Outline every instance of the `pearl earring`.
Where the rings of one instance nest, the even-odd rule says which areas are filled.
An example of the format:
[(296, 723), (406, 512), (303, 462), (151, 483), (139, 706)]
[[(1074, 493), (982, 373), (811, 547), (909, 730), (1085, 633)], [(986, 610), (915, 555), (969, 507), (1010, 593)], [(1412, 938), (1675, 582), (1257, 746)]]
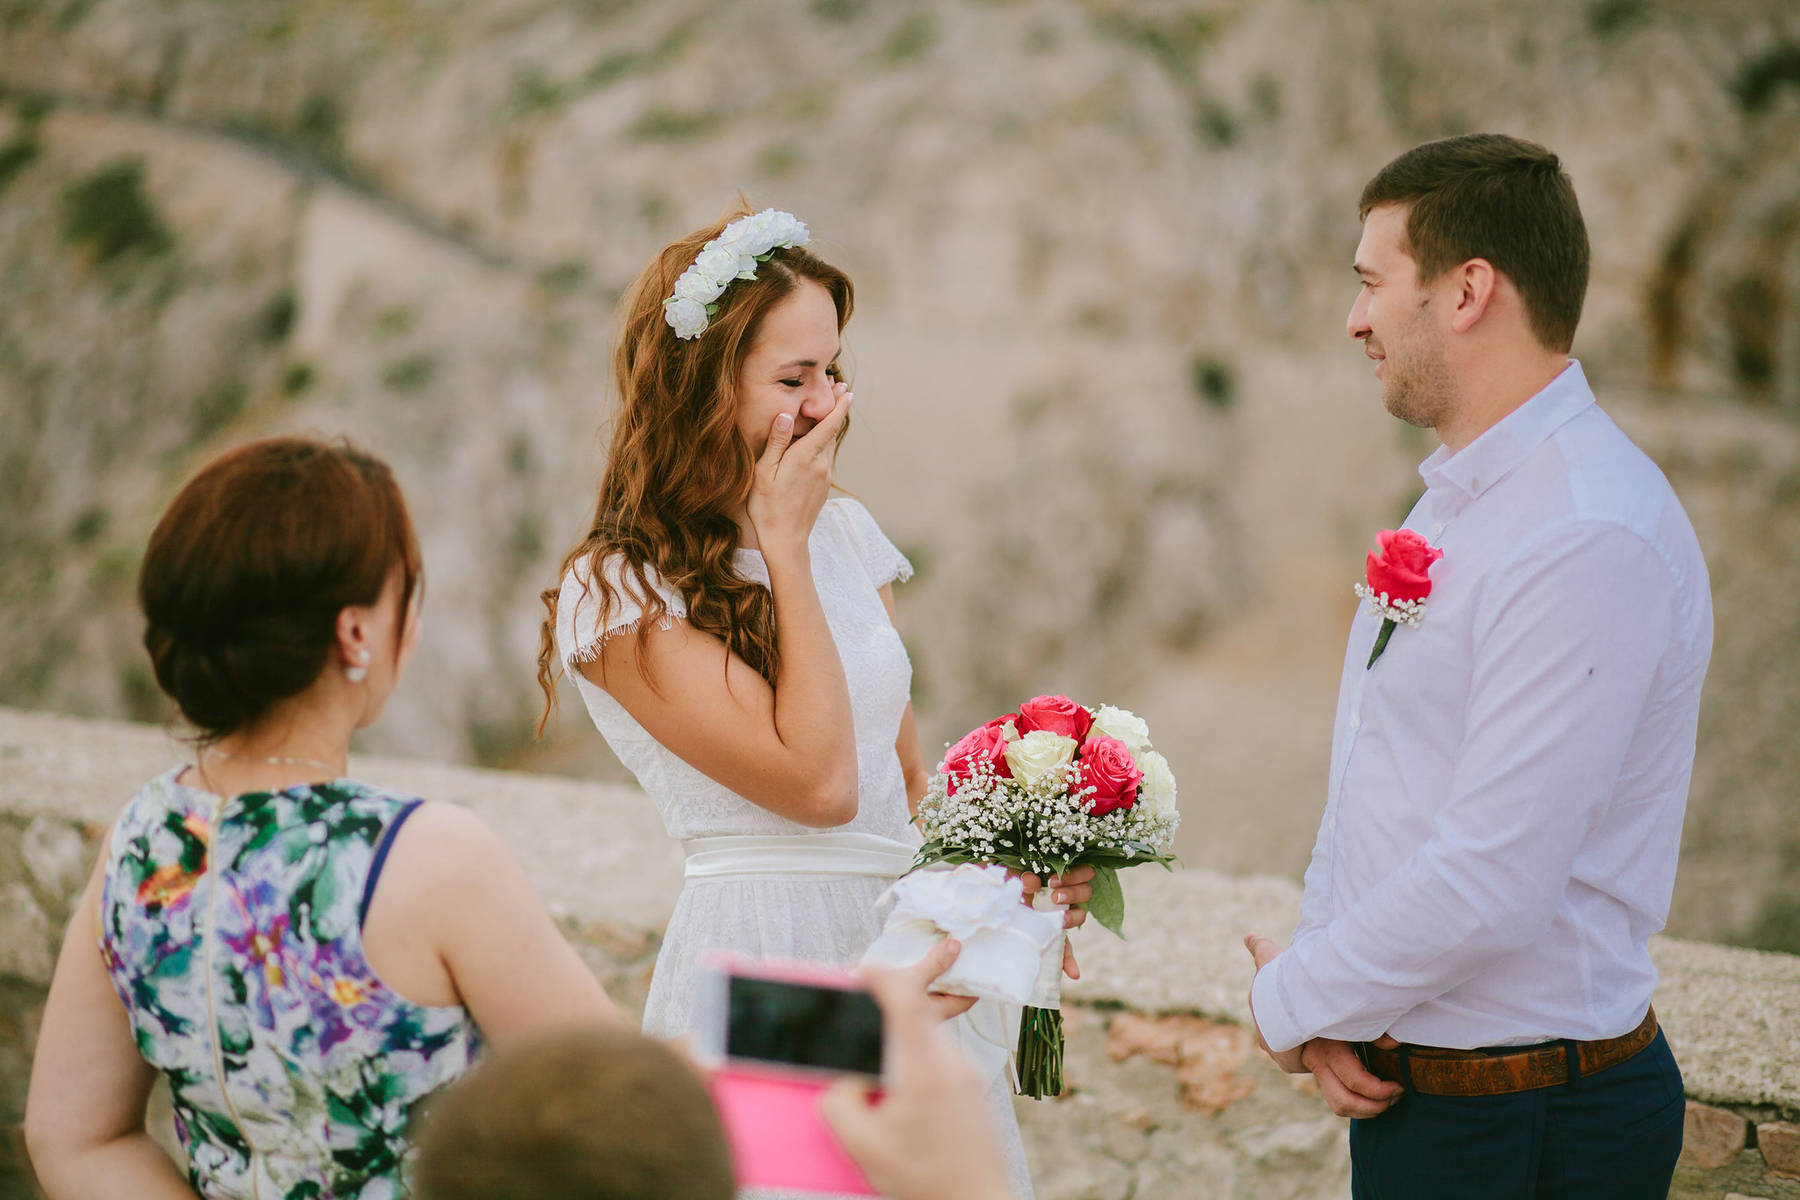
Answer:
[(365, 681), (368, 671), (367, 665), (370, 660), (371, 654), (367, 647), (358, 649), (357, 656), (358, 665), (346, 667), (344, 671), (346, 680), (354, 685)]

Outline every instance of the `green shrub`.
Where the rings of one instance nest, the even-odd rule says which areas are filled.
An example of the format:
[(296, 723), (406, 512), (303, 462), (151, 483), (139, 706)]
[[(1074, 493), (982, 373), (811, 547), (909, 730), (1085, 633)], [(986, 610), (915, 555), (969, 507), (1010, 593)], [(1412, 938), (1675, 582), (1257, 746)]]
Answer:
[(66, 189), (63, 198), (63, 233), (71, 244), (87, 246), (102, 264), (134, 251), (149, 255), (161, 254), (172, 248), (175, 241), (143, 190), (143, 163), (131, 160), (105, 167)]
[(382, 380), (385, 385), (397, 391), (414, 391), (428, 385), (435, 376), (437, 368), (436, 360), (430, 354), (420, 353), (397, 360), (387, 365), (382, 371)]
[(18, 139), (0, 148), (0, 192), (4, 190), (14, 178), (34, 161), (38, 154), (38, 145), (32, 140)]
[(682, 111), (659, 106), (647, 110), (633, 123), (628, 132), (631, 139), (639, 141), (679, 141), (701, 137), (714, 131), (722, 122), (722, 116), (715, 110)]

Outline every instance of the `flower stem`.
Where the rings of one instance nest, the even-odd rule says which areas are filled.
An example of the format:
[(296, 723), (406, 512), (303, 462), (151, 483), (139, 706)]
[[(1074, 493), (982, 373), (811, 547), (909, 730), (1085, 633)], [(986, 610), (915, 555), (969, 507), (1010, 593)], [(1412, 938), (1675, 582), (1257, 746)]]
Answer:
[(1064, 1029), (1060, 1010), (1028, 1006), (1023, 1009), (1018, 1050), (1018, 1070), (1021, 1095), (1034, 1099), (1060, 1095), (1063, 1090)]
[(1366, 669), (1372, 669), (1376, 661), (1384, 651), (1396, 626), (1396, 622), (1391, 619), (1384, 619), (1381, 629), (1370, 656)]

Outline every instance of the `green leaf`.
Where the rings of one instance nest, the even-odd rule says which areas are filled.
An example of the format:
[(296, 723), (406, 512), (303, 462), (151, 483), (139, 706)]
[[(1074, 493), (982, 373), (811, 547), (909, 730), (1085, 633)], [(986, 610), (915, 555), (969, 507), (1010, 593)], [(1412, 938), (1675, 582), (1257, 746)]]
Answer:
[(942, 840), (931, 840), (923, 843), (917, 850), (912, 864), (909, 870), (917, 870), (929, 865), (942, 861), (947, 852)]
[(1115, 934), (1123, 938), (1122, 926), (1124, 918), (1124, 898), (1116, 867), (1102, 865), (1097, 867), (1092, 883), (1093, 897), (1085, 907), (1094, 919)]
[(1104, 866), (1120, 869), (1152, 863), (1168, 866), (1174, 859), (1173, 855), (1156, 852), (1153, 848), (1145, 847), (1142, 852), (1129, 855), (1117, 850), (1103, 850), (1085, 853), (1077, 860), (1080, 864), (1098, 867)]
[(1366, 669), (1371, 669), (1387, 647), (1390, 638), (1396, 627), (1396, 622), (1390, 618), (1384, 620), (1368, 661)]

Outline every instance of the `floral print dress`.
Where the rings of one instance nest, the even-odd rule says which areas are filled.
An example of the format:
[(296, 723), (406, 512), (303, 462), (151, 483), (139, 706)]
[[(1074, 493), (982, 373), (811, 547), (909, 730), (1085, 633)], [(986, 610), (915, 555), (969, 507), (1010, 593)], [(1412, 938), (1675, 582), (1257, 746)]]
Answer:
[(479, 1046), (479, 1033), (464, 1007), (415, 1005), (385, 987), (362, 954), (361, 920), (392, 834), (418, 800), (346, 779), (227, 799), (178, 784), (179, 768), (153, 780), (126, 806), (109, 843), (101, 911), (103, 960), (129, 1015), (139, 1052), (169, 1080), (178, 1134), (188, 1153), (190, 1183), (208, 1200), (381, 1200), (403, 1196), (408, 1121), (415, 1103), (467, 1070)]

